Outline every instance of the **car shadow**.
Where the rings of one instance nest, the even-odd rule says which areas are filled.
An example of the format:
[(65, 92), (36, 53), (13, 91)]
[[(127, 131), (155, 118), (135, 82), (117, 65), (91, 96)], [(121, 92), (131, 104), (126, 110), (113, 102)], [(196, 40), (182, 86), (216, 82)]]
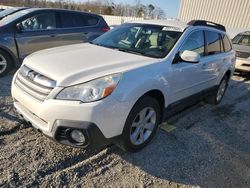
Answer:
[[(152, 143), (140, 152), (132, 154), (121, 151), (116, 151), (123, 159), (136, 166), (137, 166), (150, 175), (181, 185), (185, 185), (205, 187), (246, 187), (250, 184), (250, 180), (244, 172), (249, 172), (250, 166), (250, 128), (248, 125), (250, 121), (249, 112), (250, 114), (250, 93), (249, 89), (245, 83), (240, 85), (240, 92), (244, 94), (235, 97), (234, 87), (238, 84), (238, 81), (232, 80), (230, 86), (224, 99), (220, 105), (214, 107), (205, 103), (201, 102), (191, 107), (191, 109), (187, 109), (171, 118), (168, 123), (175, 126), (177, 128), (170, 132), (166, 132), (160, 129), (156, 137)], [(249, 80), (248, 75), (242, 79), (244, 83)], [(234, 95), (233, 101), (229, 99)]]
[(14, 75), (7, 75), (7, 76), (0, 78), (0, 100), (2, 96), (3, 97), (7, 97), (10, 96), (11, 92), (11, 83), (13, 76)]

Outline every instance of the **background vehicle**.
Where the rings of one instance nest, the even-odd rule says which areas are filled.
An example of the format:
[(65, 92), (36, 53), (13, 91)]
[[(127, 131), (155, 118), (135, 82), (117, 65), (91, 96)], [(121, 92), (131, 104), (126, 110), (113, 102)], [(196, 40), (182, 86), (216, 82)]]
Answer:
[(103, 143), (108, 140), (115, 142), (122, 148), (129, 151), (138, 151), (148, 144), (156, 132), (158, 126), (164, 118), (200, 99), (205, 99), (212, 104), (220, 103), (224, 95), (230, 78), (234, 71), (235, 53), (232, 49), (231, 43), (226, 34), (224, 26), (204, 21), (194, 21), (187, 24), (175, 21), (159, 21), (155, 20), (124, 24), (97, 38), (89, 44), (80, 44), (44, 50), (31, 55), (25, 59), (23, 64), (13, 79), (12, 92), (15, 107), (20, 114), (37, 129), (61, 143), (83, 148)]
[(233, 47), (236, 51), (236, 70), (242, 72), (250, 72), (250, 31), (248, 31), (240, 33), (237, 35), (232, 39)]
[(14, 13), (28, 8), (29, 7), (11, 7), (13, 8), (8, 8), (3, 11), (1, 11), (0, 16), (0, 20), (5, 17)]
[(11, 67), (21, 62), (25, 57), (31, 53), (42, 49), (65, 45), (91, 41), (105, 32), (109, 30), (109, 27), (101, 16), (94, 14), (66, 10), (54, 9), (49, 9), (31, 8), (25, 10), (19, 11), (0, 20), (0, 77), (5, 75), (9, 71)]

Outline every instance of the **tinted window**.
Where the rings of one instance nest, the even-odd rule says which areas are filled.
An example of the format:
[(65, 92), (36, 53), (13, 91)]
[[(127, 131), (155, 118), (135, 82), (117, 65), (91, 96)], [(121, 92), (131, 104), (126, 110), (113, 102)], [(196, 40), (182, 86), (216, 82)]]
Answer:
[(204, 35), (203, 31), (197, 31), (195, 32), (194, 32), (190, 35), (188, 37), (185, 41), (183, 45), (180, 50), (180, 52), (182, 52), (186, 50), (192, 51), (196, 52), (200, 54), (200, 56), (204, 56), (205, 43), (204, 40)]
[(206, 32), (207, 36), (207, 51), (208, 55), (212, 55), (217, 54), (221, 52), (221, 48), (220, 35), (218, 33), (210, 31), (208, 31)]
[(88, 26), (92, 26), (97, 24), (99, 20), (98, 18), (90, 16), (85, 16), (86, 24)]
[(23, 31), (41, 30), (46, 30), (55, 29), (56, 27), (56, 21), (55, 14), (53, 13), (45, 13), (41, 14), (35, 15), (26, 19), (21, 22), (21, 27)]
[(229, 39), (225, 34), (223, 37), (224, 51), (227, 52), (231, 50), (232, 49), (231, 44)]
[(98, 18), (81, 14), (74, 13), (70, 13), (64, 12), (66, 13), (61, 13), (61, 19), (62, 27), (65, 28), (71, 28), (78, 27), (91, 26), (96, 25), (98, 22)]

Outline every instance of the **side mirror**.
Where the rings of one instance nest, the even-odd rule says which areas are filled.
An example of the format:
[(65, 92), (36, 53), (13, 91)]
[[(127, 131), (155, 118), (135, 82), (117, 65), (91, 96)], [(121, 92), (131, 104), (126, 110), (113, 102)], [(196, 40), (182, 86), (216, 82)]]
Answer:
[(200, 54), (196, 52), (187, 50), (183, 51), (181, 55), (180, 54), (180, 58), (185, 62), (190, 63), (198, 63), (200, 60)]
[(22, 32), (22, 24), (21, 23), (17, 23), (16, 26), (16, 30), (18, 33)]

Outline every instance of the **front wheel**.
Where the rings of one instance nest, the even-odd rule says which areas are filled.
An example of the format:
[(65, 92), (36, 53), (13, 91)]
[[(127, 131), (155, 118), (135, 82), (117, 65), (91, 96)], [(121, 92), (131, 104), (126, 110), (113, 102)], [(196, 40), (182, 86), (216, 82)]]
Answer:
[(158, 101), (153, 98), (148, 96), (145, 96), (139, 100), (134, 106), (128, 116), (126, 121), (122, 135), (118, 143), (118, 146), (127, 151), (134, 152), (138, 151), (145, 147), (152, 139), (154, 136), (161, 119), (161, 113), (160, 106), (158, 102)]
[(219, 85), (214, 93), (206, 98), (206, 100), (209, 104), (216, 105), (220, 103), (221, 102), (224, 95), (228, 86), (229, 77), (226, 74), (222, 79)]
[(9, 72), (11, 68), (11, 64), (12, 64), (10, 56), (4, 51), (0, 50), (0, 77), (3, 77), (4, 76)]

